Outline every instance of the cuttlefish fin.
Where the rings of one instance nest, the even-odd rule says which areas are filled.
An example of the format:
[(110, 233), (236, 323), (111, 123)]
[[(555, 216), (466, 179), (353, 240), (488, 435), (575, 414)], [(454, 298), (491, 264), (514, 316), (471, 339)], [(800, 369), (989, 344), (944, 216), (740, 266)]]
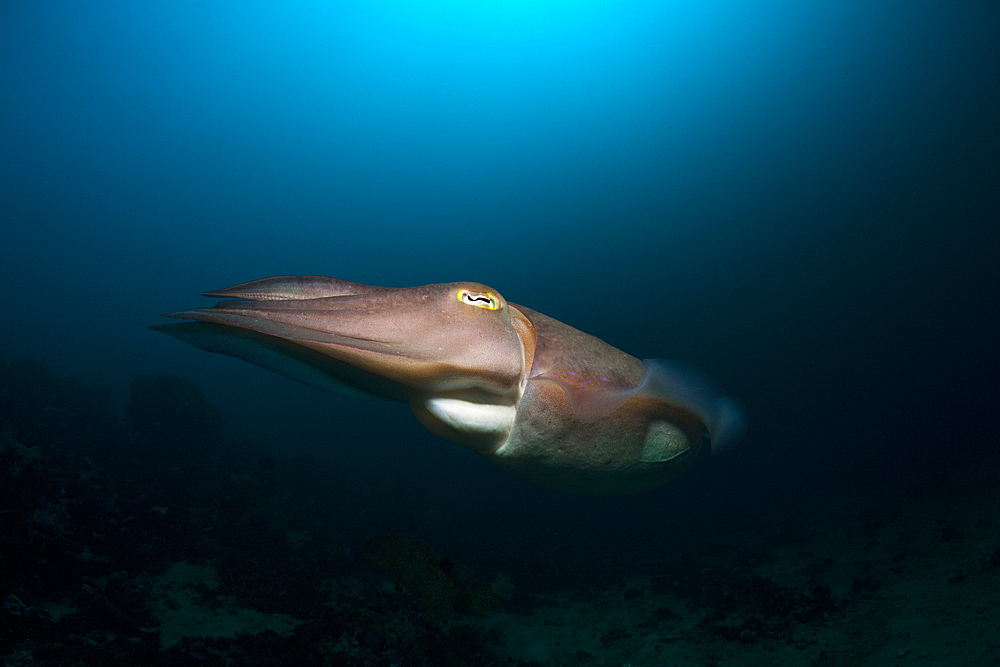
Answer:
[(715, 382), (701, 369), (681, 361), (660, 359), (643, 360), (645, 371), (639, 384), (632, 388), (617, 388), (589, 391), (580, 391), (552, 377), (541, 377), (536, 380), (554, 382), (563, 389), (578, 420), (582, 422), (592, 422), (606, 417), (636, 397), (653, 398), (671, 404), (692, 414), (704, 425), (712, 443), (712, 451), (718, 453), (739, 440), (745, 432), (744, 412), (738, 401), (724, 394)]
[(706, 372), (695, 366), (682, 361), (658, 359), (648, 359), (643, 362), (647, 370), (640, 385), (636, 390), (637, 394), (649, 395), (687, 411), (696, 416), (705, 427), (710, 438), (713, 453), (717, 453), (731, 446), (741, 439), (746, 429), (745, 413), (739, 401), (724, 394), (721, 388)]
[(746, 427), (743, 409), (739, 401), (726, 395), (718, 384), (705, 372), (694, 365), (679, 361), (660, 359), (639, 360), (593, 336), (519, 305), (535, 325), (538, 352), (532, 369), (531, 381), (555, 382), (564, 391), (576, 419), (584, 424), (605, 418), (634, 399), (665, 403), (696, 418), (704, 427), (711, 440), (713, 453), (721, 451), (741, 438)]

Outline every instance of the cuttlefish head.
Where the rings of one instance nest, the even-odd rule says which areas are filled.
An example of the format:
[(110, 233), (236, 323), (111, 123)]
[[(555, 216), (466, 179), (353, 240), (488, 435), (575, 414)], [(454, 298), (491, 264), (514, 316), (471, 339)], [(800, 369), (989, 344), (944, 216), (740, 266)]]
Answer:
[(169, 314), (193, 322), (153, 327), (203, 349), (235, 356), (314, 387), (338, 393), (407, 402), (423, 424), (446, 441), (489, 453), (505, 438), (512, 425), (534, 351), (534, 331), (530, 321), (495, 290), (478, 283), (449, 283), (397, 289), (368, 286), (334, 279), (281, 277), (264, 279), (204, 294), (224, 298), (237, 297), (208, 308)]

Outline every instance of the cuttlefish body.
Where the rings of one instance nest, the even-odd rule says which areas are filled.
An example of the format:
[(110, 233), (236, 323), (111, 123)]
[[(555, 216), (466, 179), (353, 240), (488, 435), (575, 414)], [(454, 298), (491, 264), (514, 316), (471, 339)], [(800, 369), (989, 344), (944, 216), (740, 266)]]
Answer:
[(585, 494), (610, 495), (650, 489), (677, 475), (692, 462), (707, 434), (715, 449), (732, 443), (741, 435), (744, 422), (737, 402), (723, 395), (707, 375), (695, 367), (678, 362), (636, 359), (596, 338), (529, 309), (506, 302), (495, 290), (477, 283), (449, 283), (397, 289), (363, 285), (331, 278), (282, 276), (263, 279), (208, 293), (204, 296), (239, 299), (167, 316), (194, 321), (152, 327), (205, 350), (238, 357), (319, 389), (342, 394), (407, 402), (422, 425), (447, 441), (482, 453), (501, 468), (548, 487)]

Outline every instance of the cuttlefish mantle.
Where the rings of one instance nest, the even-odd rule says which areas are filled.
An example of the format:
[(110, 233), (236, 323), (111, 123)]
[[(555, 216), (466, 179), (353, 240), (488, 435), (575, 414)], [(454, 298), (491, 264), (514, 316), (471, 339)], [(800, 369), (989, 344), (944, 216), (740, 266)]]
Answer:
[(637, 359), (599, 339), (522, 306), (506, 302), (497, 291), (477, 283), (453, 283), (404, 288), (374, 287), (331, 278), (282, 276), (258, 280), (204, 294), (226, 299), (211, 308), (190, 310), (166, 315), (191, 321), (152, 327), (201, 349), (237, 357), (316, 388), (334, 393), (407, 402), (421, 424), (446, 441), (480, 452), (498, 466), (544, 486), (582, 494), (611, 495), (651, 489), (676, 476), (693, 461), (707, 435), (716, 450), (737, 442), (745, 427), (739, 403), (723, 394), (705, 372), (682, 362)]

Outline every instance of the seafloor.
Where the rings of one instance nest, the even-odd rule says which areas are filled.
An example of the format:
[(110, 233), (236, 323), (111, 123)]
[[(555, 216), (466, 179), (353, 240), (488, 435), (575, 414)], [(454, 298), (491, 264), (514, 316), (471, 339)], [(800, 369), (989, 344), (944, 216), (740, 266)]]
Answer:
[(844, 666), (1000, 666), (1000, 461), (936, 471), (887, 503), (829, 514), (806, 524), (745, 528), (618, 569), (599, 562), (601, 576), (588, 576), (582, 564), (562, 563), (560, 572), (540, 575), (545, 563), (532, 557), (463, 562), (406, 533), (370, 534), (394, 512), (420, 513), (420, 493), (374, 482), (354, 505), (331, 507), (322, 491), (336, 472), (312, 458), (277, 458), (250, 442), (223, 444), (221, 418), (192, 383), (170, 375), (136, 378), (124, 415), (114, 408), (108, 392), (56, 377), (36, 362), (0, 362), (0, 657), (4, 666), (164, 665), (499, 666), (525, 665), (638, 666), (787, 665)]

